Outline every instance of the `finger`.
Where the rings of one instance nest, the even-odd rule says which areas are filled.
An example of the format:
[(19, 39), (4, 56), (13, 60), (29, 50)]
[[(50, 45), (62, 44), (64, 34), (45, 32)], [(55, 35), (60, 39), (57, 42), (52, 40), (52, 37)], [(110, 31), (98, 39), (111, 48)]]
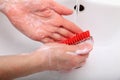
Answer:
[[(53, 26), (49, 24), (44, 24), (46, 25), (40, 26), (46, 31), (52, 33), (57, 31), (59, 27)], [(47, 34), (50, 35), (52, 34)]]
[(80, 47), (85, 45), (76, 46), (78, 45), (72, 45), (68, 47), (65, 46), (65, 50), (66, 48), (67, 52), (65, 52), (69, 55), (75, 57), (73, 58), (77, 60), (75, 61), (81, 61), (87, 58), (88, 58), (89, 54), (89, 53), (91, 50), (91, 48), (89, 48), (89, 45), (84, 47), (85, 48), (82, 48)]
[(81, 63), (85, 62), (87, 58), (86, 56), (73, 56), (72, 61), (71, 59), (71, 63), (74, 68), (79, 67), (80, 67)]
[(56, 42), (52, 39), (50, 38), (45, 38), (41, 40), (41, 42), (46, 43)]
[(73, 33), (69, 31), (64, 28), (59, 28), (59, 30), (57, 32), (63, 36), (67, 38), (69, 38), (75, 35)]
[(53, 33), (53, 34), (49, 36), (56, 41), (66, 40), (66, 38), (61, 35), (57, 33)]
[(83, 62), (86, 61), (87, 57), (85, 56), (78, 56), (80, 57), (76, 57), (78, 58), (77, 61), (78, 65)]
[(87, 58), (88, 58), (89, 54), (90, 53), (85, 53), (87, 54), (81, 54), (78, 56), (83, 56)]
[(51, 8), (58, 13), (62, 15), (68, 15), (73, 13), (74, 12), (70, 9), (65, 7), (66, 6), (61, 5), (58, 3), (54, 1), (50, 4), (52, 4), (52, 7)]
[(80, 68), (84, 65), (85, 65), (86, 61), (84, 61), (78, 65), (75, 69), (79, 69)]
[(72, 22), (65, 19), (64, 18), (64, 22), (62, 26), (68, 30), (74, 33), (79, 33), (83, 32), (82, 29), (81, 29), (76, 25)]
[(84, 43), (83, 41), (83, 43), (75, 45), (68, 45), (64, 46), (67, 48), (65, 48), (67, 52), (68, 51), (78, 54), (76, 55), (85, 54), (86, 54), (90, 52), (92, 49), (92, 45), (88, 43)]
[(83, 50), (83, 54), (79, 54), (82, 55), (87, 54), (93, 49), (93, 45), (92, 44), (87, 42), (86, 40), (85, 42), (83, 42), (79, 44), (77, 44), (77, 45), (81, 50), (75, 51), (79, 53), (81, 52), (79, 51)]
[(81, 57), (88, 58), (89, 54), (88, 52), (87, 54), (84, 54), (78, 56)]

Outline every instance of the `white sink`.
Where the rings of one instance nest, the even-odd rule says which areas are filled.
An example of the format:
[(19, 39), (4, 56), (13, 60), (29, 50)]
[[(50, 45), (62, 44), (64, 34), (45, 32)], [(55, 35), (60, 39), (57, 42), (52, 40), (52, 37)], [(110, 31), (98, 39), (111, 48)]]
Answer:
[[(16, 79), (17, 80), (120, 80), (120, 35), (120, 0), (82, 0), (78, 1), (85, 7), (85, 10), (80, 12), (79, 13), (77, 19), (78, 20), (76, 24), (78, 24), (82, 29), (91, 31), (91, 34), (94, 38), (94, 48), (89, 57), (87, 62), (85, 66), (79, 69), (75, 70), (71, 72), (66, 73), (48, 72), (44, 72), (35, 74), (27, 77)], [(1, 14), (0, 15), (0, 28), (1, 26), (0, 33), (0, 54), (3, 55), (3, 53), (7, 55), (11, 53), (18, 53), (31, 51), (40, 46), (40, 43), (32, 41), (24, 36), (19, 32), (15, 29), (14, 29), (7, 19), (6, 17)], [(76, 4), (76, 0), (55, 0), (62, 4), (72, 9), (73, 9), (75, 4)], [(74, 23), (75, 21), (75, 14), (74, 14), (66, 18), (73, 20)]]

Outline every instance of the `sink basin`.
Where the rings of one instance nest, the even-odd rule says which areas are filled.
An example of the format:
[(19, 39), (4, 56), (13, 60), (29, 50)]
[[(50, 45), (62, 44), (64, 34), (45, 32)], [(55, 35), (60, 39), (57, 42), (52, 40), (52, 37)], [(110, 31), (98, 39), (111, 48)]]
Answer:
[[(92, 52), (91, 52), (87, 62), (82, 68), (74, 70), (70, 72), (63, 73), (53, 72), (45, 72), (39, 73), (25, 77), (17, 79), (15, 80), (120, 80), (120, 48), (120, 22), (120, 0), (80, 0), (79, 3), (80, 4), (84, 6), (84, 10), (79, 12), (78, 13), (76, 16), (76, 11), (73, 12), (75, 12), (73, 15), (66, 17), (67, 19), (71, 20), (81, 27), (84, 30), (90, 30), (92, 35), (94, 39), (94, 48)], [(28, 52), (34, 50), (41, 45), (40, 43), (32, 41), (23, 35), (15, 29), (14, 29), (10, 23), (4, 15), (0, 13), (0, 27), (1, 25), (0, 34), (1, 38), (0, 39), (0, 54), (3, 55), (10, 55), (10, 53), (19, 53)], [(72, 9), (74, 9), (75, 3), (76, 5), (76, 0), (55, 0), (58, 2)]]

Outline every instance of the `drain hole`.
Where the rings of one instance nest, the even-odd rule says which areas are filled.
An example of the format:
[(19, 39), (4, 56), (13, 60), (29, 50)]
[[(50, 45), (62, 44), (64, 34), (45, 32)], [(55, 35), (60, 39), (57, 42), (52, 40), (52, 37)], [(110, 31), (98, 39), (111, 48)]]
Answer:
[[(79, 7), (79, 11), (84, 11), (85, 7), (84, 6), (80, 4)], [(77, 10), (77, 5), (75, 5), (74, 8), (74, 10)]]

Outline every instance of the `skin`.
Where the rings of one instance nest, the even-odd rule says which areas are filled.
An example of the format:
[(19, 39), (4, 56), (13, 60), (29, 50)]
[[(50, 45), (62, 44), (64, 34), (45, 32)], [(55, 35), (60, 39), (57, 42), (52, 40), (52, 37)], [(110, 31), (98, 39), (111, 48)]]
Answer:
[(73, 13), (72, 10), (69, 9), (59, 4), (52, 0), (9, 0), (9, 1), (4, 3), (5, 7), (1, 10), (7, 16), (11, 22), (17, 29), (30, 38), (34, 40), (43, 42), (44, 43), (53, 42), (57, 42), (61, 40), (65, 40), (66, 38), (71, 37), (77, 33), (79, 33), (83, 31), (76, 25), (63, 17), (63, 15), (69, 15)]
[[(30, 38), (34, 40), (43, 42), (44, 43), (48, 43), (43, 46), (42, 45), (39, 49), (29, 53), (29, 55), (20, 55), (4, 56), (0, 56), (0, 80), (7, 80), (14, 79), (20, 77), (25, 76), (38, 72), (47, 71), (45, 70), (62, 71), (71, 70), (71, 69), (80, 67), (85, 63), (87, 58), (89, 54), (88, 54), (91, 50), (92, 49), (92, 45), (86, 43), (81, 45), (68, 45), (56, 43), (55, 42), (57, 42), (61, 40), (63, 40), (76, 34), (82, 32), (82, 30), (78, 28), (75, 24), (65, 19), (62, 15), (67, 15), (72, 14), (72, 11), (69, 9), (57, 3), (52, 0), (8, 0), (6, 3), (4, 0), (0, 0), (0, 11), (6, 15), (14, 26), (20, 31), (24, 34)], [(84, 50), (84, 48), (87, 48), (87, 52), (83, 55), (75, 55), (75, 52), (78, 50)], [(50, 42), (54, 42), (54, 43), (50, 43)]]
[[(81, 45), (77, 44), (79, 45), (71, 45), (71, 46), (63, 44), (53, 43), (48, 43), (50, 44), (46, 44), (38, 49), (38, 50), (32, 52), (28, 55), (21, 55), (5, 56), (1, 56), (0, 59), (0, 80), (5, 80), (14, 79), (20, 77), (26, 76), (31, 74), (48, 70), (57, 71), (68, 71), (74, 69), (72, 68), (77, 68), (82, 66), (86, 61), (86, 58), (87, 60), (89, 54), (87, 54), (91, 51), (92, 47), (90, 44), (85, 43)], [(89, 50), (83, 55), (84, 54), (80, 55), (76, 55), (75, 52), (75, 51), (79, 50), (83, 50), (85, 49)]]

